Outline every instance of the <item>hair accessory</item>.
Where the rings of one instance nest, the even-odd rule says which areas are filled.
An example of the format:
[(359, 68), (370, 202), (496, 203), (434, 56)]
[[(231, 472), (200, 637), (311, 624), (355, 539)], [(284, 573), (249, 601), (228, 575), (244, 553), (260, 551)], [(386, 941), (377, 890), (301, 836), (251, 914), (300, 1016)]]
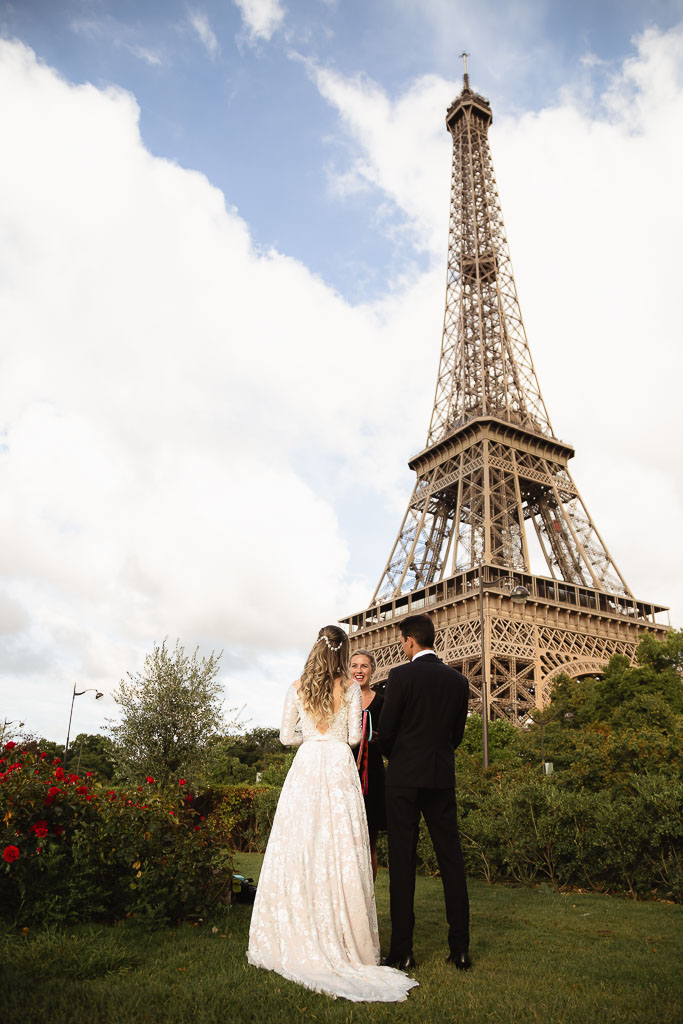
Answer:
[(333, 652), (336, 652), (340, 650), (344, 642), (343, 638), (336, 646), (332, 644), (327, 636), (323, 635), (317, 638), (319, 639), (315, 642), (323, 641), (325, 642), (329, 650)]

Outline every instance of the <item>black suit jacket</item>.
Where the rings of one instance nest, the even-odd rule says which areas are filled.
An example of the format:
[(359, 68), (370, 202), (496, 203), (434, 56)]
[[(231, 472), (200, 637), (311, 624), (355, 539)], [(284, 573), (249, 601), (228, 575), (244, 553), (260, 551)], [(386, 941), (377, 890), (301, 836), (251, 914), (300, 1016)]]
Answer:
[(378, 726), (379, 745), (389, 760), (386, 778), (386, 786), (426, 788), (449, 788), (455, 785), (454, 752), (461, 741), (466, 723), (469, 692), (467, 679), (457, 670), (447, 666), (434, 654), (427, 654), (390, 671), (386, 687), (384, 703)]

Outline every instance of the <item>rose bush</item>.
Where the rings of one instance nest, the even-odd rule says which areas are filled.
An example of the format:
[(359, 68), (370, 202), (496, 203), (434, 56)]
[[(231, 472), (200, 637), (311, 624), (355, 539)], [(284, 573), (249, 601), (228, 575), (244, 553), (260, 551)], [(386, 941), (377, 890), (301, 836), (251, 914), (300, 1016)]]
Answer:
[(23, 925), (121, 919), (132, 915), (158, 924), (198, 916), (231, 887), (232, 855), (210, 820), (193, 809), (192, 797), (184, 791), (185, 780), (181, 780), (176, 794), (160, 791), (151, 775), (133, 793), (101, 786), (90, 772), (84, 779), (66, 770), (55, 760), (7, 744), (0, 758), (0, 849), (4, 853), (0, 872), (0, 909), (4, 919)]

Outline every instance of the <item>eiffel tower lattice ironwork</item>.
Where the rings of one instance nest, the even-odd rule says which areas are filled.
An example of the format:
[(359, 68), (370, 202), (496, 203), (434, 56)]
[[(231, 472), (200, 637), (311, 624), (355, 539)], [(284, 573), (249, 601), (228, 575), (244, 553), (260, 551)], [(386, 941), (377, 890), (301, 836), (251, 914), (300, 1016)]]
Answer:
[[(463, 90), (447, 111), (446, 124), (453, 142), (446, 300), (442, 344), (434, 405), (425, 448), (408, 462), (418, 477), (401, 528), (369, 609), (341, 620), (350, 627), (353, 648), (371, 648), (378, 661), (377, 681), (402, 660), (397, 623), (402, 616), (426, 609), (435, 619), (438, 653), (469, 676), (473, 710), (518, 721), (546, 701), (553, 679), (564, 672), (576, 677), (601, 671), (614, 652), (633, 657), (642, 631), (663, 635), (668, 627), (667, 608), (635, 599), (593, 523), (567, 467), (574, 448), (555, 437), (535, 373), (520, 310), (488, 142), (492, 114), (488, 101), (470, 89), (466, 65)], [(514, 602), (513, 590), (522, 586), (529, 595), (522, 605)]]

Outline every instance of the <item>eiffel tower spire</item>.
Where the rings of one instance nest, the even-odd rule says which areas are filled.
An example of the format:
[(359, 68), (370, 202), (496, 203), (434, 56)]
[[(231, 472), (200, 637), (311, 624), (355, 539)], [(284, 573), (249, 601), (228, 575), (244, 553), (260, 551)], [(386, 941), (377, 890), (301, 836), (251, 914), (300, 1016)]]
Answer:
[[(488, 101), (470, 88), (465, 54), (464, 89), (447, 110), (446, 125), (453, 142), (445, 316), (434, 404), (425, 447), (408, 462), (417, 480), (398, 536), (368, 610), (345, 620), (362, 645), (376, 649), (382, 676), (400, 657), (393, 619), (431, 604), (441, 622), (441, 651), (475, 683), (478, 676), (491, 682), (489, 706), (497, 714), (517, 719), (535, 703), (541, 703), (551, 679), (560, 672), (598, 672), (614, 651), (633, 655), (642, 628), (663, 632), (658, 620), (665, 609), (636, 601), (593, 523), (567, 467), (574, 448), (555, 437), (534, 368), (519, 305), (488, 140), (492, 114)], [(576, 635), (548, 625), (566, 604), (578, 618)], [(509, 592), (515, 585), (525, 587), (531, 597), (522, 611), (511, 608)], [(496, 609), (483, 597), (496, 581), (505, 580)], [(510, 635), (510, 622), (518, 620), (525, 625)]]
[(427, 442), (433, 445), (474, 415), (493, 415), (552, 437), (552, 428), (535, 374), (521, 315), (488, 142), (488, 129), (493, 117), (487, 100), (469, 90), (467, 71), (463, 91), (448, 110), (446, 123), (453, 140), (451, 196), (446, 299), (442, 348), (434, 405)]

